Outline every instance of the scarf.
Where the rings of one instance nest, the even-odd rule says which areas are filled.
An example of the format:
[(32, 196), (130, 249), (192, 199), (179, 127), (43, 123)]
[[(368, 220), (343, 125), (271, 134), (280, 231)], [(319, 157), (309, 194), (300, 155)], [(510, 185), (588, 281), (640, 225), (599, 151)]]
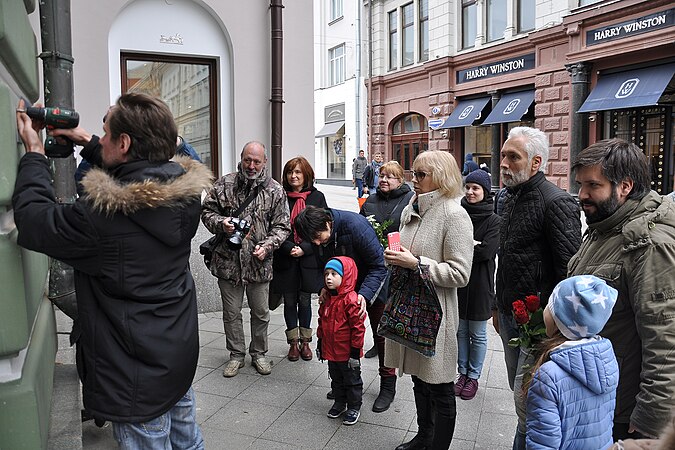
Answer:
[(301, 237), (298, 234), (295, 227), (295, 219), (299, 213), (305, 209), (306, 205), (306, 200), (309, 195), (312, 191), (310, 190), (300, 192), (287, 192), (287, 197), (297, 199), (290, 214), (290, 221), (294, 236), (294, 242), (299, 245), (302, 241)]

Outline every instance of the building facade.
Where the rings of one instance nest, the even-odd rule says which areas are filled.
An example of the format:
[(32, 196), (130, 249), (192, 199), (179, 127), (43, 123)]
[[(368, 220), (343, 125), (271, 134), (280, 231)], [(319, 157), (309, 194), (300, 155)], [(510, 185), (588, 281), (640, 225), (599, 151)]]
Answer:
[(316, 176), (324, 182), (339, 184), (352, 183), (352, 162), (360, 150), (364, 150), (367, 156), (372, 156), (367, 148), (366, 93), (364, 80), (367, 75), (368, 46), (366, 9), (362, 0), (316, 0), (314, 12), (314, 102), (314, 118), (315, 136), (314, 155)]
[[(672, 2), (657, 0), (592, 1), (588, 0), (547, 1), (535, 0), (393, 0), (373, 2), (377, 26), (373, 33), (375, 64), (369, 97), (372, 126), (369, 140), (390, 159), (397, 159), (408, 170), (417, 153), (425, 148), (450, 151), (460, 163), (468, 152), (480, 163), (485, 162), (491, 169), (494, 185), (499, 186), (499, 150), (511, 128), (520, 125), (535, 126), (549, 134), (551, 148), (547, 177), (562, 188), (575, 191), (576, 187), (570, 184), (570, 160), (585, 146), (602, 138), (620, 137), (633, 141), (642, 148), (652, 164), (653, 188), (660, 192), (670, 192), (673, 188), (675, 145), (673, 108), (675, 47), (675, 20)], [(426, 120), (427, 128), (401, 127), (400, 122), (421, 123)], [(413, 11), (409, 20), (405, 11)]]
[[(80, 113), (82, 125), (93, 133), (101, 133), (101, 114), (125, 91), (144, 91), (160, 97), (168, 103), (174, 113), (181, 136), (195, 148), (203, 160), (218, 176), (235, 170), (243, 144), (251, 140), (260, 140), (269, 148), (271, 140), (271, 31), (269, 2), (237, 2), (233, 0), (115, 0), (104, 2), (76, 0), (71, 3), (75, 106)], [(312, 0), (294, 0), (283, 4), (283, 130), (282, 165), (288, 159), (300, 154), (313, 161), (312, 73), (306, 68), (313, 66), (312, 37)]]

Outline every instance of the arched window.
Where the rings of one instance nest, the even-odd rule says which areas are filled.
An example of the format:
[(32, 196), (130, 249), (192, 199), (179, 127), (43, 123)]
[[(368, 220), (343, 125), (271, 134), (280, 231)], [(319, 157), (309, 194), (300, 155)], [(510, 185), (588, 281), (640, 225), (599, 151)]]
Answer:
[(414, 160), (419, 153), (428, 149), (428, 128), (427, 119), (422, 115), (415, 113), (410, 113), (395, 120), (392, 126), (391, 147), (393, 151), (392, 159), (398, 161), (406, 171), (410, 171)]

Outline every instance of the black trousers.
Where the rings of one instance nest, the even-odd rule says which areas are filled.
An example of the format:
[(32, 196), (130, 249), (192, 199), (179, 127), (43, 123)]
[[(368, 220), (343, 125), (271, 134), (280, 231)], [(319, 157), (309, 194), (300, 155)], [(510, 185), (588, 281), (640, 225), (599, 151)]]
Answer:
[(454, 393), (454, 383), (431, 384), (427, 383), (415, 376), (412, 376), (418, 426), (418, 433), (423, 439), (428, 449), (437, 450), (448, 450), (453, 437), (456, 419), (456, 403)]
[(362, 403), (363, 382), (361, 376), (361, 368), (353, 369), (348, 368), (347, 362), (342, 362), (328, 361), (329, 375), (331, 379), (331, 388), (334, 395), (336, 403), (347, 404), (348, 409), (353, 409), (360, 410)]

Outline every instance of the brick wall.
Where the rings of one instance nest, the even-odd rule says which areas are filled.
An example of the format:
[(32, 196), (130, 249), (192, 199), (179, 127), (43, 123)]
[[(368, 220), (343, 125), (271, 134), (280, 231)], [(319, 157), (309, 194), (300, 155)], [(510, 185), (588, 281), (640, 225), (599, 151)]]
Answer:
[(568, 180), (569, 168), (570, 96), (570, 74), (565, 70), (543, 74), (535, 76), (535, 127), (547, 133), (549, 140), (550, 149), (548, 166), (545, 172), (549, 180), (566, 190), (570, 189)]

